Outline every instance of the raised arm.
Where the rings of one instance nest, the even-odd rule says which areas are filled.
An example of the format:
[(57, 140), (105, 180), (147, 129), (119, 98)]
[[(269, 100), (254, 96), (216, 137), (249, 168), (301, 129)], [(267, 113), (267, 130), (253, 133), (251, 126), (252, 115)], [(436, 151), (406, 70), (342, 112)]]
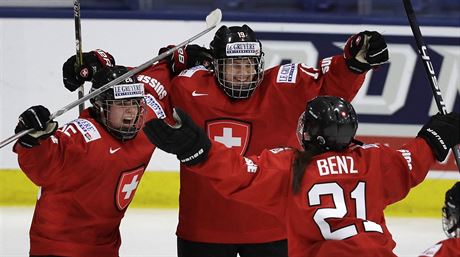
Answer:
[(320, 95), (332, 95), (341, 97), (348, 101), (353, 99), (364, 82), (365, 74), (371, 69), (376, 69), (381, 65), (389, 61), (389, 56), (387, 46), (383, 36), (379, 33), (375, 31), (364, 31), (350, 37), (347, 41), (344, 48), (343, 56), (335, 56), (323, 59), (320, 63), (321, 68), (320, 75), (322, 85)]
[(446, 158), (450, 148), (460, 142), (460, 118), (459, 114), (453, 113), (445, 115), (437, 114), (430, 119), (422, 128), (415, 139), (407, 143), (398, 150), (393, 150), (386, 147), (381, 153), (383, 172), (383, 177), (387, 178), (391, 178), (392, 183), (387, 183), (385, 188), (386, 198), (389, 204), (396, 202), (404, 198), (412, 187), (416, 186), (424, 180), (430, 168), (435, 162), (435, 160), (442, 161)]

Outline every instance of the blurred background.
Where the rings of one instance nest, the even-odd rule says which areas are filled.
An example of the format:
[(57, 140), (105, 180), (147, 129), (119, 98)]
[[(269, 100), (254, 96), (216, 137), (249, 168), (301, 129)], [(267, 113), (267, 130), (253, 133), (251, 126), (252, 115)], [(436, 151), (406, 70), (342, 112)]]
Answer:
[[(161, 13), (168, 12), (185, 12), (190, 13), (194, 12), (201, 13), (209, 11), (215, 8), (220, 8), (227, 13), (232, 12), (241, 14), (246, 13), (257, 16), (270, 14), (288, 16), (306, 15), (341, 16), (363, 16), (374, 17), (378, 16), (383, 17), (395, 16), (404, 12), (401, 1), (397, 0), (388, 0), (384, 1), (372, 0), (341, 0), (339, 1), (327, 0), (320, 1), (316, 0), (285, 0), (283, 1), (273, 0), (162, 0), (85, 0), (80, 2), (83, 10), (101, 11), (114, 10), (128, 12), (157, 12)], [(414, 9), (420, 17), (455, 17), (458, 19), (460, 12), (460, 2), (457, 0), (413, 0), (412, 2)], [(71, 1), (61, 0), (0, 0), (0, 7), (9, 8), (53, 8), (57, 10), (71, 6)]]

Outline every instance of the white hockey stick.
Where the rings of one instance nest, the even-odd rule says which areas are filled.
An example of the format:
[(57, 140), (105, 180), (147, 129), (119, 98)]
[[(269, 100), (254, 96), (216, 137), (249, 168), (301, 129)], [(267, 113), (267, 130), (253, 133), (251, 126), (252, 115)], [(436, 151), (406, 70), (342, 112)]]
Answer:
[[(77, 100), (65, 106), (54, 113), (50, 115), (50, 120), (60, 116), (73, 108), (77, 106), (81, 103), (98, 95), (127, 78), (139, 72), (144, 70), (156, 62), (163, 59), (178, 49), (186, 45), (207, 33), (216, 27), (220, 22), (222, 18), (222, 13), (220, 9), (216, 9), (208, 14), (206, 18), (206, 29), (187, 40), (166, 51), (141, 65), (116, 78), (108, 83)], [(2, 148), (10, 143), (23, 136), (34, 131), (34, 129), (29, 129), (20, 132), (0, 142), (0, 148)]]

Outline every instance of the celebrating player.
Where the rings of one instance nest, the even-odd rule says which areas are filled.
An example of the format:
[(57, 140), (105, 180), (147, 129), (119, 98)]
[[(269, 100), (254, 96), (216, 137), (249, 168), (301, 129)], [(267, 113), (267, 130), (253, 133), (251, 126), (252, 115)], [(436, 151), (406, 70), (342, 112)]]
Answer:
[[(198, 65), (210, 65), (212, 60), (207, 49), (196, 45), (189, 45), (179, 49), (166, 60), (160, 62), (137, 74), (136, 75), (136, 81), (143, 84), (146, 92), (145, 100), (147, 105), (153, 110), (158, 118), (166, 117), (168, 120), (169, 106), (169, 97), (167, 89), (172, 78), (183, 70)], [(93, 75), (102, 69), (115, 65), (115, 60), (111, 54), (99, 49), (94, 50), (94, 51), (83, 53), (83, 65), (75, 69), (76, 56), (71, 56), (63, 65), (62, 70), (64, 86), (71, 91), (75, 91), (82, 84), (86, 81), (92, 81)], [(153, 148), (146, 148), (144, 147), (136, 154), (144, 157), (142, 165), (147, 165), (152, 154)], [(114, 155), (118, 149), (117, 147), (110, 148)], [(124, 156), (118, 155), (119, 161), (122, 161)], [(95, 208), (95, 206), (90, 206), (87, 208)], [(98, 256), (106, 256), (105, 254)], [(141, 141), (140, 144), (145, 144)], [(104, 231), (99, 232), (104, 234)], [(119, 244), (116, 247), (118, 250)], [(89, 254), (84, 256), (90, 256)]]
[(211, 144), (205, 132), (198, 126), (184, 112), (177, 110), (176, 119), (180, 125), (172, 127), (161, 120), (152, 120), (146, 123), (144, 131), (151, 142), (166, 151), (175, 154), (184, 165), (188, 165), (188, 169), (182, 172), (192, 172), (203, 177), (224, 197), (255, 207), (277, 218), (288, 231), (288, 241), (289, 257), (318, 256), (395, 256), (392, 251), (396, 245), (386, 226), (383, 211), (385, 207), (402, 199), (407, 195), (410, 189), (423, 181), (430, 167), (436, 160), (443, 161), (446, 157), (450, 148), (460, 142), (460, 114), (435, 115), (423, 126), (416, 137), (398, 150), (393, 150), (385, 146), (373, 144), (359, 145), (354, 139), (358, 124), (356, 114), (350, 103), (338, 97), (322, 96), (309, 101), (304, 112), (300, 115), (296, 131), (304, 152), (291, 148), (276, 148), (263, 151), (259, 156), (243, 157), (238, 153), (215, 141)]
[[(149, 142), (141, 129), (146, 118), (166, 118), (162, 103), (150, 95), (144, 95), (144, 85), (131, 76), (119, 84), (91, 99), (92, 107), (87, 108), (79, 117), (58, 129), (57, 121), (49, 121), (50, 113), (44, 106), (33, 106), (20, 115), (15, 133), (32, 128), (36, 131), (19, 138), (13, 149), (17, 153), (20, 167), (32, 182), (41, 188), (37, 201), (30, 231), (30, 256), (119, 257), (118, 251), (121, 243), (119, 228), (120, 223), (128, 206), (133, 198), (141, 178), (155, 148)], [(92, 91), (129, 71), (125, 66), (106, 66), (92, 76)]]
[(443, 229), (448, 238), (448, 239), (442, 241), (431, 247), (422, 253), (421, 257), (443, 257), (460, 256), (460, 182), (456, 182), (453, 187), (446, 192), (444, 205), (442, 209), (443, 217), (442, 221), (443, 225)]
[[(262, 45), (255, 33), (248, 25), (231, 27), (223, 26), (218, 29), (210, 46), (213, 58), (214, 71), (201, 66), (185, 70), (174, 79), (170, 90), (171, 104), (189, 113), (191, 117), (207, 134), (212, 139), (222, 143), (242, 156), (247, 156), (261, 153), (263, 149), (286, 145), (300, 148), (294, 132), (297, 124), (297, 118), (303, 112), (306, 101), (323, 94), (339, 96), (351, 101), (361, 86), (368, 70), (388, 61), (388, 51), (383, 36), (376, 32), (365, 31), (350, 37), (345, 46), (344, 54), (322, 59), (319, 70), (302, 64), (291, 63), (264, 70), (264, 55)], [(208, 180), (192, 172), (187, 172), (188, 167), (181, 165), (180, 182), (179, 222), (177, 230), (179, 257), (234, 257), (238, 254), (242, 257), (260, 256), (269, 257), (287, 257), (286, 229), (275, 217), (247, 205), (229, 200), (221, 196), (211, 185)], [(224, 172), (228, 171), (228, 163), (218, 168)]]
[[(242, 156), (258, 154), (264, 149), (284, 145), (300, 148), (294, 132), (297, 122), (297, 118), (304, 109), (305, 101), (323, 94), (336, 95), (351, 101), (364, 81), (365, 73), (388, 61), (388, 50), (383, 36), (374, 31), (364, 31), (350, 37), (347, 42), (343, 54), (323, 59), (320, 63), (321, 69), (309, 67), (303, 64), (290, 63), (265, 70), (262, 45), (251, 28), (247, 25), (230, 27), (224, 26), (218, 29), (210, 45), (211, 57), (203, 48), (189, 46), (171, 56), (168, 63), (172, 74), (178, 74), (172, 81), (171, 85), (164, 84), (159, 85), (154, 76), (155, 66), (138, 74), (137, 78), (146, 85), (146, 91), (160, 99), (168, 98), (172, 107), (178, 107), (188, 112), (196, 123), (205, 130), (211, 139), (221, 142)], [(179, 257), (234, 257), (238, 254), (242, 257), (260, 256), (269, 257), (287, 257), (286, 229), (276, 218), (250, 206), (226, 199), (217, 192), (206, 179), (191, 172), (186, 172), (188, 168), (182, 165), (179, 207), (179, 222), (177, 230)], [(205, 64), (180, 72), (182, 66), (188, 67), (198, 63)], [(220, 168), (226, 170), (226, 165)]]

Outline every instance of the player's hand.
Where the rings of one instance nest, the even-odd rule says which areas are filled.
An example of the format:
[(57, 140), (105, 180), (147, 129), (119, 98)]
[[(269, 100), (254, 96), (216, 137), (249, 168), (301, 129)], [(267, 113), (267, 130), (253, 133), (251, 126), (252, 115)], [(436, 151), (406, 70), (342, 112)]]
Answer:
[[(202, 65), (207, 68), (211, 68), (213, 59), (210, 50), (195, 44), (191, 44), (180, 48), (167, 57), (168, 66), (172, 74), (175, 75), (179, 74), (180, 72), (184, 70), (195, 66)], [(159, 54), (160, 54), (174, 47), (174, 45), (170, 45), (159, 50)]]
[(20, 132), (32, 128), (36, 131), (27, 134), (18, 139), (18, 141), (21, 145), (25, 147), (30, 148), (34, 146), (39, 145), (39, 140), (47, 138), (55, 133), (58, 127), (58, 123), (55, 121), (49, 120), (50, 116), (50, 111), (44, 106), (39, 105), (37, 106), (33, 106), (28, 109), (22, 113), (19, 117), (19, 121), (15, 129), (15, 134)]
[(438, 113), (430, 118), (430, 119), (422, 128), (418, 133), (418, 137), (424, 138), (428, 143), (431, 147), (436, 156), (437, 160), (441, 162), (447, 157), (450, 148), (460, 143), (460, 115), (457, 113), (450, 113), (445, 115)]
[(82, 85), (86, 81), (91, 81), (93, 74), (105, 67), (113, 67), (115, 64), (115, 60), (111, 54), (99, 49), (89, 52), (83, 53), (83, 63), (80, 67), (76, 67), (76, 55), (74, 55), (67, 60), (63, 65), (62, 69), (63, 73), (63, 81), (66, 88), (71, 91), (74, 91)]
[(379, 32), (375, 31), (364, 31), (350, 37), (347, 41), (345, 45), (344, 51), (344, 55), (346, 62), (348, 66), (353, 72), (360, 73), (366, 72), (372, 68), (376, 68), (380, 65), (389, 61), (389, 55), (387, 45), (383, 36)]
[(179, 109), (174, 109), (174, 113), (173, 116), (177, 123), (176, 125), (171, 126), (161, 119), (153, 119), (147, 122), (144, 127), (144, 132), (150, 141), (159, 148), (169, 153), (175, 154), (181, 163), (188, 165), (194, 165), (206, 160), (211, 144), (210, 140), (202, 128), (198, 127), (188, 115)]

